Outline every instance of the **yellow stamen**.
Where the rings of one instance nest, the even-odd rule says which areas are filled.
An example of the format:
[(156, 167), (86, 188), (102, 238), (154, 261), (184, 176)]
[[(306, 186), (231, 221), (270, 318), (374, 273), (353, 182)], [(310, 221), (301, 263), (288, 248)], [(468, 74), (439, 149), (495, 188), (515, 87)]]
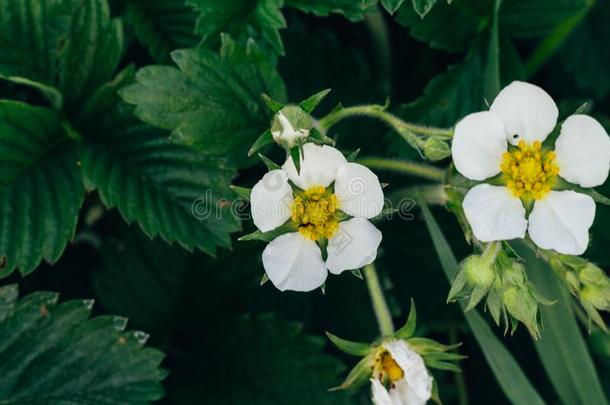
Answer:
[(377, 352), (373, 373), (374, 377), (378, 379), (383, 383), (387, 381), (390, 385), (404, 377), (404, 372), (388, 351), (383, 349)]
[(313, 186), (305, 191), (302, 195), (296, 197), (292, 206), (292, 212), (291, 219), (298, 227), (299, 232), (306, 237), (314, 241), (324, 238), (328, 239), (332, 237), (338, 228), (338, 221), (337, 217), (338, 203), (337, 197), (332, 193), (321, 186)]
[(559, 168), (555, 162), (555, 153), (552, 151), (543, 152), (542, 145), (539, 141), (535, 141), (531, 144), (527, 144), (523, 139), (518, 143), (518, 148), (512, 152), (505, 152), (500, 167), (505, 176), (507, 188), (511, 191), (514, 196), (520, 198), (531, 198), (539, 200), (545, 197), (551, 189), (556, 177), (559, 172)]

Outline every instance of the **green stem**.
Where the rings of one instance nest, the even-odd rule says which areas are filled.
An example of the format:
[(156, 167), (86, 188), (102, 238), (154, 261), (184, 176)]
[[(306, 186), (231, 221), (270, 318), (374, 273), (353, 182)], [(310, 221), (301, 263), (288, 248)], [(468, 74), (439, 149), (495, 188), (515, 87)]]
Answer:
[[(459, 405), (468, 405), (469, 403), (464, 373), (462, 371), (457, 373), (453, 373), (457, 390), (458, 397), (458, 401)], [(457, 328), (454, 324), (449, 329), (449, 340), (451, 345), (454, 345), (458, 343)]]
[(430, 180), (442, 182), (445, 176), (444, 170), (429, 165), (394, 159), (368, 157), (369, 158), (358, 159), (356, 162), (368, 167), (379, 170), (386, 170), (428, 179)]
[(453, 133), (453, 129), (430, 127), (406, 122), (391, 114), (385, 111), (383, 106), (377, 105), (363, 105), (344, 108), (331, 113), (320, 120), (319, 124), (325, 131), (343, 119), (354, 116), (366, 116), (376, 118), (382, 120), (393, 128), (410, 143), (415, 139), (421, 143), (421, 140), (417, 139), (415, 134), (427, 136), (434, 136), (448, 139), (452, 137)]
[(392, 336), (394, 333), (394, 328), (391, 315), (384, 296), (379, 280), (374, 264), (369, 264), (364, 267), (364, 274), (371, 299), (372, 304), (377, 320), (382, 337)]

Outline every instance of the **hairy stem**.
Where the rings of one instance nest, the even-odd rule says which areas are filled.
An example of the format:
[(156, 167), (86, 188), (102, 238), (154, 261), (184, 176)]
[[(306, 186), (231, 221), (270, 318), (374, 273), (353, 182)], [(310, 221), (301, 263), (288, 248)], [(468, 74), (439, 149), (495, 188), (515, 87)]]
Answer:
[(453, 133), (453, 129), (430, 127), (406, 122), (384, 110), (383, 106), (375, 105), (364, 105), (345, 108), (331, 113), (320, 120), (319, 124), (325, 131), (340, 121), (346, 118), (356, 116), (366, 116), (380, 119), (397, 131), (406, 140), (411, 143), (419, 144), (423, 143), (416, 135), (441, 137), (448, 139), (452, 137)]
[(376, 316), (382, 338), (394, 335), (394, 328), (390, 312), (383, 293), (376, 270), (374, 264), (370, 264), (364, 267), (364, 274), (371, 299), (374, 312)]
[(366, 158), (358, 159), (357, 162), (370, 168), (381, 170), (386, 170), (428, 179), (430, 180), (442, 182), (444, 180), (445, 174), (443, 170), (430, 165), (423, 164), (401, 160), (394, 159), (368, 157)]

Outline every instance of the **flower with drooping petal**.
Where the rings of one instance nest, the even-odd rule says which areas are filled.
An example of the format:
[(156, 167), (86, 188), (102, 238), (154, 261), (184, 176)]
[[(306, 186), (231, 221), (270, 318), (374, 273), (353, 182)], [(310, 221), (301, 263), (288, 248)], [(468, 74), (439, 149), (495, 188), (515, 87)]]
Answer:
[[(274, 239), (265, 247), (262, 255), (263, 265), (270, 280), (279, 290), (310, 291), (321, 286), (326, 280), (327, 270), (334, 274), (359, 268), (374, 261), (382, 238), (381, 232), (368, 220), (380, 214), (384, 203), (383, 193), (378, 177), (363, 165), (348, 162), (341, 152), (332, 147), (308, 143), (303, 146), (303, 156), (300, 163), (300, 172), (296, 168), (292, 159), (288, 157), (281, 169), (269, 171), (253, 188), (251, 194), (251, 210), (254, 223), (261, 232), (270, 232), (283, 225), (289, 230)], [(321, 246), (326, 248), (327, 257), (323, 258)]]
[(423, 359), (418, 353), (411, 349), (405, 341), (393, 339), (383, 343), (377, 351), (371, 382), (372, 400), (375, 405), (423, 405), (432, 397), (432, 391), (433, 379), (426, 367)]
[(452, 154), (456, 169), (468, 179), (485, 182), (477, 185), (468, 191), (463, 202), (464, 212), (476, 238), (483, 242), (524, 238), (527, 232), (535, 244), (544, 249), (551, 249), (564, 254), (578, 255), (584, 253), (589, 243), (589, 230), (595, 215), (595, 202), (590, 196), (570, 189), (569, 183), (586, 188), (599, 186), (606, 180), (610, 166), (610, 140), (604, 128), (593, 118), (580, 114), (571, 115), (563, 122), (556, 140), (547, 139), (557, 124), (558, 110), (552, 98), (541, 88), (528, 83), (516, 81), (504, 88), (495, 99), (489, 110), (468, 115), (456, 125), (452, 147)]

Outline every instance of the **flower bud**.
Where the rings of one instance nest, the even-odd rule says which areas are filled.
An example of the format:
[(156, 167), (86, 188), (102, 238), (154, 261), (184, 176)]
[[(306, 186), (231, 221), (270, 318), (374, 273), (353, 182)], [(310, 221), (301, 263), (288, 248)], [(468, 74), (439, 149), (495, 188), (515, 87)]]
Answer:
[(594, 285), (601, 286), (609, 284), (608, 278), (603, 271), (597, 266), (591, 263), (586, 266), (579, 272), (578, 277), (583, 284), (588, 285)]
[(313, 126), (313, 119), (300, 106), (288, 106), (283, 108), (274, 116), (271, 129), (271, 133), (275, 142), (282, 146), (289, 148), (296, 146), (298, 141), (307, 138)]
[(539, 337), (538, 303), (536, 299), (526, 286), (514, 286), (506, 289), (502, 295), (502, 301), (505, 308), (511, 316), (524, 324), (532, 335), (535, 338)]
[(451, 155), (451, 150), (447, 142), (443, 140), (439, 139), (435, 137), (431, 137), (426, 140), (423, 148), (423, 152), (425, 156), (429, 159), (433, 161), (438, 161), (446, 158)]
[(580, 293), (580, 298), (583, 302), (588, 303), (597, 309), (602, 310), (610, 310), (610, 290), (594, 286), (585, 286)]
[(475, 285), (488, 288), (491, 284), (495, 276), (495, 272), (492, 265), (487, 258), (481, 257), (483, 256), (472, 255), (465, 260), (463, 264), (464, 270), (469, 282)]

